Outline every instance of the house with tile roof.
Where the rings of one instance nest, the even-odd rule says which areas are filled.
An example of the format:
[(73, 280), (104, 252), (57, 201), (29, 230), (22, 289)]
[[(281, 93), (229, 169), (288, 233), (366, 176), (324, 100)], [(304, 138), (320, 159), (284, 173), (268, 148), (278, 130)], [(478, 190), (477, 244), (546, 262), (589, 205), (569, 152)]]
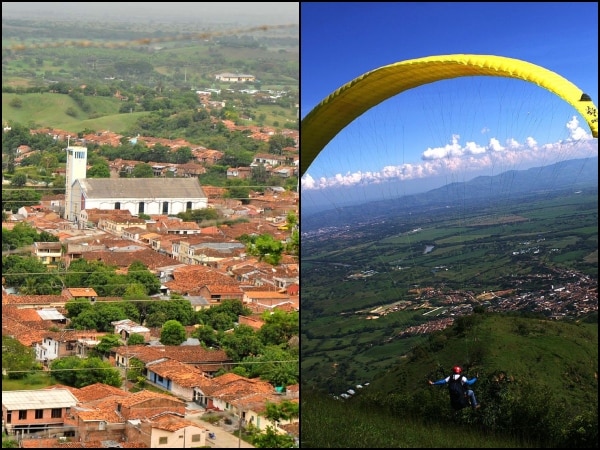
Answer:
[(64, 288), (62, 292), (65, 297), (69, 300), (74, 299), (82, 299), (95, 300), (98, 296), (97, 292), (92, 288), (87, 287), (83, 288), (69, 287), (71, 288)]
[(68, 414), (77, 403), (76, 397), (67, 389), (46, 390), (19, 390), (2, 392), (2, 417), (4, 427), (9, 434), (16, 433), (29, 433), (63, 425)]
[(269, 383), (258, 378), (254, 379), (248, 378), (229, 372), (218, 377), (201, 379), (199, 385), (194, 388), (193, 401), (209, 410), (228, 411), (232, 410), (231, 401), (242, 397), (248, 395), (257, 393), (268, 394), (275, 392), (274, 387)]
[(97, 441), (109, 439), (122, 442), (127, 434), (127, 427), (132, 423), (170, 413), (185, 417), (185, 403), (177, 398), (164, 394), (143, 390), (135, 393), (127, 393), (126, 397), (115, 393), (109, 392), (107, 397), (96, 400), (79, 402), (71, 411), (71, 416), (68, 425), (75, 430), (75, 435), (83, 442)]
[(195, 422), (183, 418), (177, 415), (168, 413), (152, 419), (129, 420), (127, 430), (127, 440), (140, 439), (149, 448), (196, 448), (206, 446), (207, 429)]
[(114, 327), (114, 334), (119, 335), (126, 342), (132, 334), (138, 334), (144, 337), (144, 341), (147, 342), (150, 340), (150, 329), (139, 324), (129, 319), (125, 319), (117, 321), (112, 321), (111, 323)]
[(35, 439), (25, 439), (20, 441), (19, 444), (20, 448), (50, 449), (81, 448), (148, 448), (146, 443), (140, 441), (136, 442), (131, 441), (125, 442), (118, 442), (114, 440), (103, 440), (83, 442), (74, 441), (71, 437), (62, 436), (51, 438), (40, 438), (39, 436)]
[(107, 218), (111, 218), (115, 219), (122, 218), (132, 218), (134, 217), (129, 210), (115, 209), (86, 208), (80, 211), (78, 223), (80, 228), (89, 227), (98, 227), (100, 219)]
[(271, 308), (282, 304), (290, 302), (290, 295), (276, 291), (248, 291), (248, 290), (244, 292), (243, 299), (243, 304), (253, 304), (263, 306), (267, 308)]
[(32, 248), (32, 254), (39, 261), (46, 265), (55, 267), (61, 261), (63, 254), (63, 245), (59, 242), (34, 242)]
[[(205, 442), (202, 436), (206, 433), (206, 429), (184, 419), (185, 411), (185, 403), (170, 396), (145, 390), (136, 393), (132, 393), (101, 383), (96, 383), (79, 389), (61, 385), (54, 385), (40, 390), (22, 391), (13, 391), (19, 394), (3, 395), (3, 402), (12, 408), (11, 411), (21, 411), (24, 404), (27, 408), (35, 408), (30, 414), (20, 413), (21, 416), (36, 417), (28, 431), (50, 428), (49, 432), (44, 432), (44, 436), (53, 435), (54, 439), (27, 439), (20, 442), (20, 446), (26, 448), (63, 448), (67, 447), (96, 448), (150, 448), (149, 440), (141, 435), (155, 436), (157, 442), (165, 442), (159, 437), (168, 436), (167, 442), (168, 448), (189, 448)], [(173, 437), (180, 436), (182, 431), (186, 434), (185, 445), (180, 438), (180, 445)], [(68, 402), (59, 405), (56, 400), (59, 396)], [(11, 400), (12, 396), (19, 401), (19, 405), (12, 405)], [(40, 442), (44, 445), (26, 445), (32, 442)], [(59, 407), (65, 412), (58, 418)], [(25, 424), (19, 424), (22, 431)], [(166, 433), (154, 432), (159, 429)]]
[(267, 417), (267, 410), (268, 404), (278, 404), (285, 400), (296, 403), (298, 403), (299, 399), (289, 399), (277, 393), (272, 393), (268, 394), (251, 394), (237, 399), (231, 400), (232, 412), (235, 415), (242, 418), (244, 426), (252, 425), (262, 431), (266, 431), (269, 426), (277, 432), (281, 434), (285, 434), (288, 432), (281, 426), (299, 422), (299, 417), (277, 421), (272, 420)]
[(98, 219), (98, 228), (113, 234), (119, 237), (123, 237), (124, 230), (133, 227), (137, 227), (141, 229), (145, 232), (146, 230), (146, 221), (137, 217), (124, 215), (120, 216), (107, 215)]
[(98, 250), (86, 252), (82, 254), (82, 258), (89, 261), (100, 261), (109, 266), (117, 267), (124, 272), (133, 262), (138, 261), (142, 263), (152, 272), (156, 274), (159, 267), (172, 265), (174, 261), (166, 255), (160, 254), (143, 245), (130, 242), (128, 247), (114, 247), (104, 250)]
[(49, 308), (57, 308), (60, 310), (64, 307), (66, 303), (70, 298), (64, 290), (60, 295), (21, 295), (11, 294), (3, 290), (2, 295), (2, 301), (3, 305), (12, 305), (19, 309), (34, 308), (32, 309)]
[(236, 287), (239, 292), (239, 283), (226, 273), (220, 270), (202, 265), (184, 265), (174, 268), (170, 275), (171, 280), (162, 282), (170, 291), (182, 295), (202, 295), (210, 301), (211, 297), (200, 294), (200, 287), (207, 285), (230, 285)]
[(147, 380), (179, 398), (189, 401), (193, 400), (194, 387), (198, 385), (206, 375), (200, 370), (192, 366), (181, 363), (178, 361), (165, 358), (164, 360), (148, 363), (145, 367)]
[(76, 356), (83, 357), (87, 356), (89, 350), (97, 346), (100, 342), (101, 338), (108, 333), (103, 332), (80, 330), (73, 330), (51, 331), (49, 330), (43, 333), (43, 341), (34, 343), (34, 348), (36, 356), (36, 360), (42, 362), (46, 365), (55, 359), (70, 356)]
[[(120, 346), (115, 349), (115, 367), (120, 368), (129, 367), (131, 358), (135, 358), (141, 361), (146, 367), (144, 373), (151, 382), (159, 379), (148, 374), (146, 369), (152, 365), (165, 361), (176, 362), (186, 365), (184, 366), (177, 369), (184, 372), (191, 367), (199, 370), (205, 375), (209, 377), (213, 376), (216, 372), (222, 369), (230, 370), (233, 362), (222, 349), (206, 349), (200, 345), (184, 346), (173, 346), (155, 345), (151, 346), (141, 345), (134, 345), (132, 346)], [(163, 388), (169, 384), (164, 379), (159, 382)]]
[(196, 291), (198, 295), (205, 297), (211, 304), (218, 304), (225, 300), (242, 300), (244, 296), (244, 292), (239, 285), (231, 284), (214, 284), (206, 284), (202, 286)]

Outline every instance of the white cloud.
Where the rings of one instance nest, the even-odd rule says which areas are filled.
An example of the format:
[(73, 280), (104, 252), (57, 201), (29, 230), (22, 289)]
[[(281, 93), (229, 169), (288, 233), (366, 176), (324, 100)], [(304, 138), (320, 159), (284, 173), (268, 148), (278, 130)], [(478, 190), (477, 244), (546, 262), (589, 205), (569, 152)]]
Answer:
[(450, 143), (443, 147), (429, 148), (422, 153), (422, 162), (385, 166), (379, 171), (366, 172), (358, 171), (352, 173), (338, 174), (328, 178), (322, 177), (317, 181), (307, 173), (301, 179), (302, 189), (323, 189), (331, 187), (351, 186), (380, 183), (395, 180), (399, 181), (421, 179), (435, 176), (450, 172), (474, 172), (489, 168), (542, 164), (549, 161), (564, 159), (564, 155), (568, 152), (568, 159), (583, 158), (593, 155), (597, 156), (599, 142), (579, 126), (578, 118), (574, 117), (566, 125), (570, 135), (567, 140), (540, 146), (533, 136), (526, 138), (523, 145), (513, 138), (507, 139), (504, 145), (496, 138), (490, 138), (488, 146), (480, 146), (473, 142), (468, 142), (462, 147), (459, 135), (453, 135)]

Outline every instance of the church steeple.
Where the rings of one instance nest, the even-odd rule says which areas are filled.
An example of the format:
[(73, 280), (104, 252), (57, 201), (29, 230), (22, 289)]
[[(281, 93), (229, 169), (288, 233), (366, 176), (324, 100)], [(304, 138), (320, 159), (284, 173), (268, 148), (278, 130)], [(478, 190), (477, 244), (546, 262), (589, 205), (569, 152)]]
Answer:
[(87, 148), (78, 146), (67, 146), (66, 182), (65, 207), (64, 218), (70, 221), (74, 222), (77, 220), (80, 210), (80, 203), (81, 199), (73, 197), (73, 184), (79, 179), (86, 179), (87, 157)]

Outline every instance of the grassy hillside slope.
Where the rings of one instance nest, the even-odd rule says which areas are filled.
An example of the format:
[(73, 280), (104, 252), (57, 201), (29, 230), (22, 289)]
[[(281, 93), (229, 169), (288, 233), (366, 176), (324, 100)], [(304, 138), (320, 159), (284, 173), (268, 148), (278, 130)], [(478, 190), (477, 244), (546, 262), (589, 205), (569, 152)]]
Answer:
[[(359, 440), (362, 447), (477, 447), (492, 442), (494, 447), (526, 447), (533, 446), (582, 448), (597, 447), (598, 401), (598, 338), (597, 315), (591, 318), (591, 322), (558, 322), (518, 315), (476, 314), (459, 319), (452, 328), (431, 335), (429, 339), (405, 357), (398, 357), (398, 364), (379, 376), (348, 400), (335, 400), (327, 395), (302, 391), (302, 443), (312, 447), (356, 447), (351, 442)], [(450, 407), (446, 387), (427, 385), (427, 379), (435, 380), (449, 374), (450, 368), (457, 364), (462, 365), (469, 377), (480, 375), (473, 387), (482, 406), (479, 411), (466, 410), (455, 412)], [(361, 431), (355, 431), (352, 423)]]
[[(21, 123), (34, 128), (40, 127), (50, 127), (75, 133), (79, 132), (86, 128), (93, 130), (109, 130), (117, 133), (121, 133), (130, 127), (139, 117), (150, 114), (147, 112), (142, 112), (127, 114), (119, 114), (118, 111), (122, 104), (118, 99), (106, 97), (85, 97), (86, 102), (92, 107), (89, 114), (84, 113), (70, 96), (65, 94), (20, 94), (2, 93), (2, 122), (11, 121)], [(15, 97), (21, 100), (21, 107), (12, 107), (11, 103)], [(66, 113), (69, 107), (76, 112), (75, 117)]]

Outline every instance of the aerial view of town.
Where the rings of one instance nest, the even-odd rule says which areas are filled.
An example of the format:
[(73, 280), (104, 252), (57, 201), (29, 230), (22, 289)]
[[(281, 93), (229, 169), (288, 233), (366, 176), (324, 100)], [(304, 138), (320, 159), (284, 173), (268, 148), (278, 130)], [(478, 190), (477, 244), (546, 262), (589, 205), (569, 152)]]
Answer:
[(299, 75), (298, 4), (236, 3), (236, 11), (216, 3), (156, 4), (141, 12), (134, 3), (53, 3), (40, 10), (39, 3), (4, 3), (3, 7), (2, 160), (2, 402), (3, 448), (290, 448), (299, 446)]

